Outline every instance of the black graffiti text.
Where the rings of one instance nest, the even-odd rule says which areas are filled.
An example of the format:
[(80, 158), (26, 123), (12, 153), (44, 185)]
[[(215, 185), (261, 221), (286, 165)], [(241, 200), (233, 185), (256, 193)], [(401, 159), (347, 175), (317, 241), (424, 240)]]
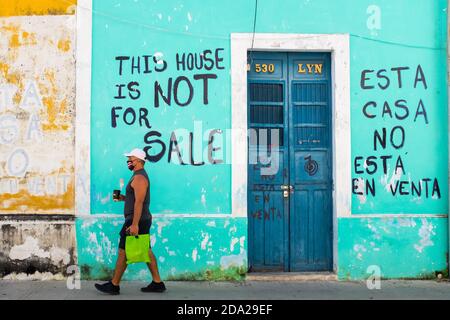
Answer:
[[(394, 160), (392, 155), (382, 155), (380, 156), (369, 156), (365, 158), (361, 156), (356, 156), (354, 159), (354, 172), (357, 174), (361, 174), (366, 173), (370, 175), (375, 175), (381, 167), (384, 175), (388, 174), (388, 169), (391, 165)], [(395, 173), (400, 172), (405, 173), (405, 167), (402, 160), (401, 156), (398, 156), (395, 161), (394, 171)]]
[[(401, 126), (395, 126), (390, 130), (389, 137), (389, 141), (391, 145), (394, 149), (400, 149), (404, 147), (405, 141), (405, 129)], [(380, 133), (380, 130), (375, 130), (373, 137), (373, 150), (377, 152), (378, 145), (381, 145), (381, 149), (386, 149), (387, 145), (387, 128), (382, 128)]]
[[(151, 162), (159, 162), (167, 153), (167, 163), (176, 163), (180, 165), (184, 165), (201, 166), (205, 165), (205, 161), (202, 159), (194, 159), (194, 136), (193, 132), (188, 132), (188, 139), (183, 139), (182, 143), (174, 130), (173, 133), (172, 131), (168, 145), (163, 141), (161, 133), (155, 130), (148, 132), (144, 137), (144, 142), (146, 146), (144, 149), (147, 155), (147, 159)], [(209, 163), (214, 165), (223, 163), (224, 159), (216, 158), (215, 153), (223, 148), (214, 145), (216, 137), (222, 134), (222, 130), (218, 129), (209, 131), (208, 140), (207, 158)], [(181, 143), (186, 144), (187, 142), (187, 154), (182, 153)]]
[(200, 53), (176, 53), (176, 66), (178, 71), (183, 71), (190, 70), (188, 71), (197, 70), (201, 70), (203, 69), (209, 71), (213, 69), (223, 70), (225, 68), (222, 64), (223, 60), (224, 60), (221, 54), (224, 50), (223, 48), (217, 48), (213, 51), (208, 49), (204, 50)]
[[(173, 79), (171, 76), (163, 86), (159, 81), (155, 81), (154, 86), (154, 107), (158, 108), (163, 102), (170, 107), (174, 101), (176, 105), (183, 107), (188, 106), (192, 102), (194, 95), (194, 90), (193, 81), (200, 81), (203, 89), (203, 98), (202, 100), (204, 105), (208, 105), (209, 101), (209, 97), (208, 93), (209, 87), (209, 80), (217, 79), (217, 75), (211, 73), (207, 74), (195, 74), (192, 78), (185, 76), (180, 76)], [(180, 87), (182, 90), (183, 94), (180, 94)]]
[[(365, 104), (362, 109), (363, 114), (366, 118), (373, 119), (380, 117), (384, 119), (388, 118), (397, 120), (402, 121), (408, 118), (413, 115), (410, 111), (407, 100), (399, 99), (390, 104), (387, 100), (380, 104), (375, 101), (370, 101)], [(428, 124), (428, 117), (425, 105), (422, 99), (419, 100), (415, 109), (413, 121), (417, 123), (417, 120), (423, 120), (425, 124)]]
[(126, 108), (121, 106), (116, 106), (111, 108), (111, 127), (115, 129), (118, 125), (118, 119), (121, 119), (122, 122), (128, 126), (133, 125), (137, 123), (141, 127), (145, 126), (150, 129), (152, 127), (148, 118), (148, 109), (143, 107), (142, 107), (137, 110), (131, 107)]
[[(360, 87), (364, 90), (369, 90), (378, 89), (385, 90), (391, 87), (391, 86), (400, 89), (404, 87), (406, 82), (404, 78), (408, 77), (409, 83), (415, 90), (420, 85), (426, 90), (428, 87), (425, 75), (422, 67), (420, 64), (412, 70), (409, 66), (394, 67), (376, 70), (370, 69), (366, 69), (361, 72)], [(411, 76), (414, 76), (413, 80), (411, 80)]]
[[(396, 180), (388, 183), (387, 180), (384, 190), (388, 192), (393, 196), (411, 196), (421, 198), (441, 199), (441, 193), (438, 180), (437, 178), (423, 178), (417, 181), (407, 180)], [(367, 179), (355, 178), (352, 181), (352, 193), (356, 195), (370, 195), (374, 197), (376, 196), (376, 186), (374, 178)]]
[(139, 88), (139, 83), (135, 81), (133, 81), (126, 84), (118, 84), (116, 85), (117, 91), (117, 95), (113, 97), (115, 98), (113, 99), (126, 99), (127, 97), (123, 91), (127, 91), (128, 95), (128, 97), (132, 99), (132, 100), (136, 100), (140, 98), (141, 94), (141, 91), (137, 88)]
[(252, 212), (251, 211), (251, 215), (254, 219), (261, 220), (274, 220), (278, 219), (278, 220), (283, 218), (283, 216), (281, 213), (280, 208), (275, 207), (271, 207), (269, 208), (259, 209)]
[[(115, 59), (117, 62), (117, 70), (120, 77), (124, 74), (132, 74), (130, 75), (139, 74), (149, 74), (153, 72), (164, 72), (167, 68), (167, 62), (161, 57), (154, 55), (144, 55), (140, 56), (116, 56)], [(128, 72), (124, 72), (125, 69)]]
[[(397, 194), (401, 196), (406, 195), (410, 195), (420, 197), (423, 195), (426, 198), (436, 198), (441, 199), (441, 194), (437, 178), (432, 179), (428, 178), (424, 178), (415, 183), (412, 181), (407, 181), (403, 180), (395, 181), (395, 183), (391, 183), (389, 186), (390, 191), (394, 197)], [(430, 184), (432, 180), (432, 185)]]

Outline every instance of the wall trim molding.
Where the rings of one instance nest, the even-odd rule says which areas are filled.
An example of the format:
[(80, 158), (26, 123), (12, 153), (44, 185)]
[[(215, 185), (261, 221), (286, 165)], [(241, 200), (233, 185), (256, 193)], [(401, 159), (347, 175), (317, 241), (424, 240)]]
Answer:
[(90, 214), (90, 129), (91, 125), (90, 121), (91, 103), (91, 57), (92, 49), (92, 0), (78, 0), (77, 7), (77, 31), (76, 68), (76, 103), (75, 138), (75, 214)]
[(32, 222), (30, 223), (39, 222), (45, 222), (49, 224), (60, 223), (70, 223), (75, 220), (75, 216), (72, 214), (48, 214), (44, 213), (40, 214), (39, 213), (33, 214), (22, 214), (19, 213), (15, 214), (0, 214), (0, 223), (4, 222), (23, 223)]
[(448, 218), (448, 214), (390, 214), (382, 213), (378, 214), (376, 213), (374, 214), (354, 214), (350, 216), (346, 217), (341, 217), (341, 219), (353, 219), (357, 218), (362, 219), (372, 218), (381, 219), (386, 218), (384, 219), (393, 218), (403, 219), (414, 218)]
[[(201, 214), (191, 213), (193, 214), (187, 213), (171, 213), (169, 214), (159, 213), (152, 214), (152, 218), (159, 218), (157, 219), (166, 218), (170, 219), (175, 218), (191, 218), (214, 219), (218, 218), (225, 219), (229, 219), (240, 218), (240, 217), (235, 217), (230, 214), (221, 214), (213, 213)], [(123, 214), (99, 213), (95, 214), (76, 215), (78, 219), (100, 219), (104, 218), (119, 219), (124, 219)], [(242, 218), (246, 217), (241, 217)]]

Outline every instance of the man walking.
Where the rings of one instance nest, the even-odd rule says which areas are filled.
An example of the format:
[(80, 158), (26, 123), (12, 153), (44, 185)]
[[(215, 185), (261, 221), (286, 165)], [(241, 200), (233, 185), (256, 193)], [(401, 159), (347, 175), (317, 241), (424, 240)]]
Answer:
[[(112, 280), (102, 284), (95, 284), (95, 286), (100, 292), (116, 295), (120, 294), (120, 288), (119, 284), (123, 274), (127, 268), (125, 250), (125, 240), (127, 235), (149, 234), (152, 221), (152, 217), (149, 210), (150, 198), (150, 182), (147, 174), (144, 168), (146, 154), (143, 150), (136, 148), (129, 153), (123, 154), (128, 157), (127, 164), (129, 170), (133, 171), (132, 177), (126, 187), (126, 192), (125, 196), (121, 195), (113, 201), (125, 201), (124, 210), (125, 222), (120, 232), (119, 252), (114, 273)], [(150, 263), (146, 263), (152, 275), (152, 281), (147, 287), (141, 288), (141, 292), (162, 292), (166, 290), (165, 286), (160, 277), (156, 259), (150, 247), (149, 251)]]

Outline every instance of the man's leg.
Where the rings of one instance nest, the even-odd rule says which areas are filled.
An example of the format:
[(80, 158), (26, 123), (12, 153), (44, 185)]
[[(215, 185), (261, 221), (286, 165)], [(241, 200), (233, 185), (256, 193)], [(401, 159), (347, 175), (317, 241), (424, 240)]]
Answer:
[[(142, 292), (164, 292), (166, 289), (165, 285), (162, 281), (160, 277), (159, 270), (158, 272), (157, 260), (153, 252), (150, 243), (150, 247), (148, 253), (150, 259), (150, 263), (146, 263), (151, 273), (153, 281), (146, 287), (141, 289)], [(151, 223), (151, 219), (150, 221), (146, 221), (146, 223), (143, 227), (142, 229), (145, 233), (150, 232)]]
[(120, 248), (119, 249), (119, 253), (118, 255), (115, 269), (113, 279), (103, 284), (95, 284), (96, 289), (104, 293), (106, 293), (116, 295), (120, 294), (120, 289), (119, 284), (121, 280), (121, 278), (127, 267), (126, 260), (125, 250)]
[(127, 267), (125, 250), (119, 248), (119, 252), (113, 277), (112, 282), (114, 285), (118, 286), (121, 280), (122, 276), (125, 271)]
[(147, 265), (150, 271), (154, 282), (158, 283), (162, 281), (161, 280), (159, 273), (156, 259), (154, 254), (153, 253), (151, 247), (149, 250), (150, 263), (147, 263)]

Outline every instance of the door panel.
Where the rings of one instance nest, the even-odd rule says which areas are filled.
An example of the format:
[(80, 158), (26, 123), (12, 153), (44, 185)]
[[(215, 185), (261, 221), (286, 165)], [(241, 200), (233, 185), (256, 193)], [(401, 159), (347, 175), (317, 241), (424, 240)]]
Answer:
[(331, 247), (328, 242), (328, 237), (331, 231), (328, 224), (323, 222), (329, 219), (329, 210), (328, 189), (319, 190), (317, 186), (305, 185), (301, 185), (300, 190), (296, 190), (293, 202), (302, 207), (294, 213), (296, 214), (291, 214), (291, 231), (290, 236), (291, 248), (290, 271), (328, 271), (332, 269), (331, 255), (332, 257)]
[[(249, 139), (248, 190), (249, 218), (249, 263), (253, 271), (288, 271), (288, 265), (288, 203), (283, 196), (281, 186), (288, 183), (287, 170), (288, 166), (286, 96), (287, 98), (286, 76), (287, 72), (286, 61), (287, 54), (267, 54), (254, 52), (248, 60), (251, 68), (248, 74), (248, 111)], [(266, 164), (271, 160), (270, 165)]]
[(289, 55), (289, 87), (291, 88), (289, 125), (290, 129), (290, 181), (295, 193), (290, 202), (290, 271), (319, 271), (332, 270), (332, 257), (331, 253), (332, 239), (331, 182), (332, 177), (331, 166), (331, 119), (330, 86), (330, 63), (329, 54), (293, 53)]

